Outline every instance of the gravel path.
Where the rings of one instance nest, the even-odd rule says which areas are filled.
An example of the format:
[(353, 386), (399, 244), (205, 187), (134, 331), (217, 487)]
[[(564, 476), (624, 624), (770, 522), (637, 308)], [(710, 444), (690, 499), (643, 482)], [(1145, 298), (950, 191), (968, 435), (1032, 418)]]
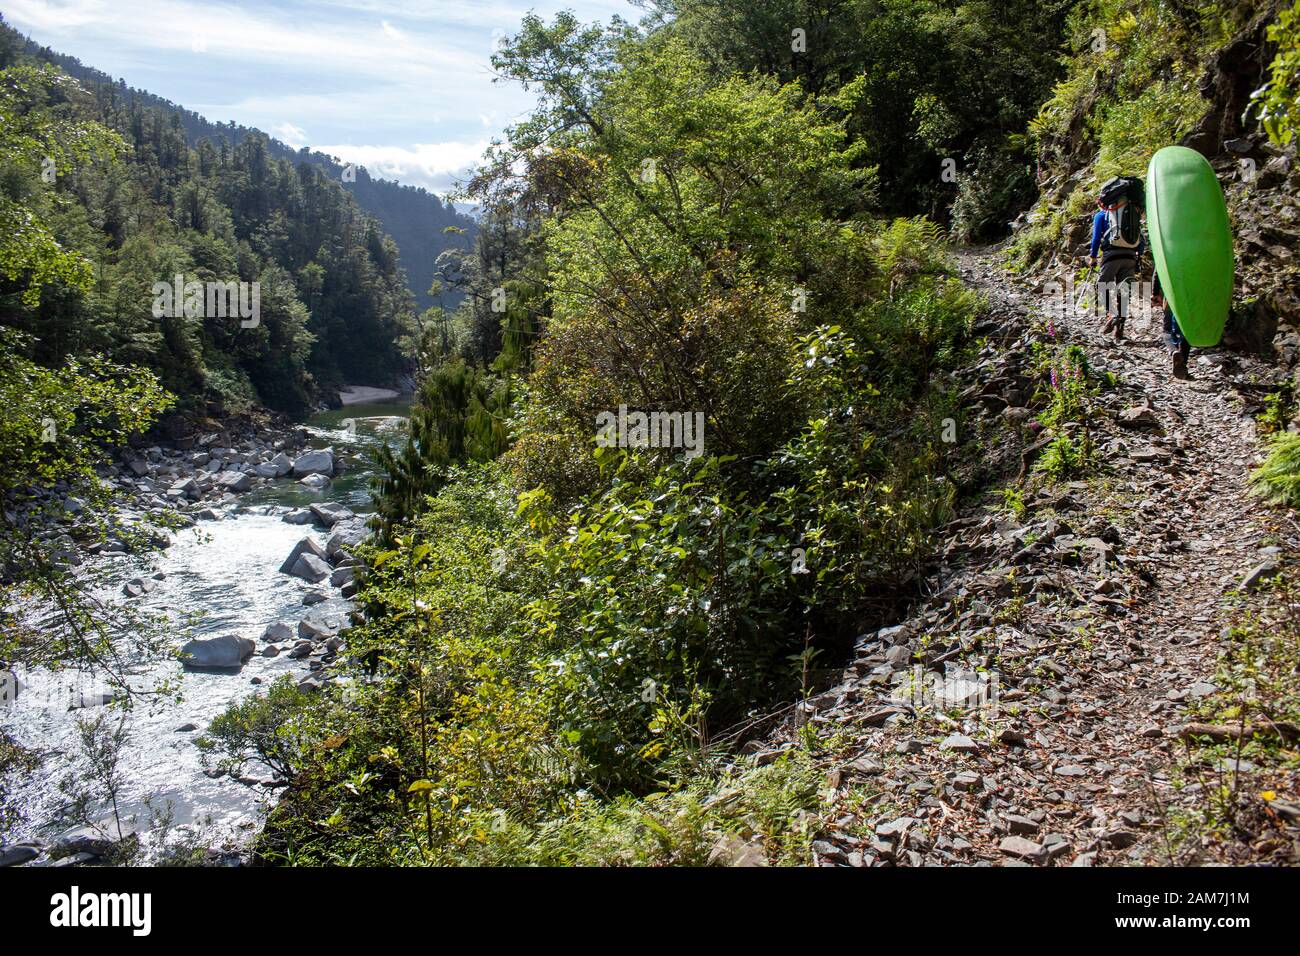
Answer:
[[(972, 370), (966, 391), (977, 452), (989, 455), (998, 434), (1018, 436), (1026, 474), (1039, 453), (1025, 405), (1042, 375), (1029, 357), (1033, 341), (1082, 345), (1094, 375), (1115, 377), (1093, 400), (1087, 427), (1100, 467), (1083, 482), (1023, 482), (1020, 514), (988, 495), (949, 524), (924, 599), (901, 624), (859, 637), (857, 655), (837, 686), (805, 704), (804, 713), (835, 746), (827, 765), (826, 826), (813, 849), (821, 865), (1080, 865), (1297, 859), (1297, 822), (1267, 813), (1272, 824), (1219, 840), (1185, 835), (1222, 783), (1248, 805), (1261, 786), (1279, 787), (1293, 801), (1295, 778), (1261, 780), (1216, 756), (1198, 757), (1179, 738), (1190, 704), (1215, 692), (1216, 661), (1228, 642), (1227, 628), (1269, 600), (1243, 582), (1286, 562), (1296, 529), (1288, 514), (1264, 508), (1247, 493), (1246, 475), (1259, 456), (1254, 417), (1278, 372), (1254, 359), (1215, 350), (1193, 353), (1191, 382), (1172, 379), (1168, 353), (1153, 328), (1129, 328), (1134, 340), (1117, 347), (1084, 315), (1047, 324), (1043, 295), (1008, 280), (988, 250), (960, 254), (961, 276), (988, 295), (999, 335)], [(984, 706), (953, 706), (958, 698)]]

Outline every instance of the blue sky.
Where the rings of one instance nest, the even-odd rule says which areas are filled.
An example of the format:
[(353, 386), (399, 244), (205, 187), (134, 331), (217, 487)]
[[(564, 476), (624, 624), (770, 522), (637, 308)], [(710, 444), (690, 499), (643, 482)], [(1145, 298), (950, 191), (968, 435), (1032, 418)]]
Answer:
[(504, 127), (528, 112), (533, 98), (514, 84), (493, 83), (488, 58), (500, 38), (513, 32), (530, 9), (548, 18), (559, 9), (572, 9), (583, 21), (607, 20), (616, 13), (635, 23), (642, 13), (625, 0), (527, 0), (496, 2), (465, 0), (270, 0), (236, 3), (201, 3), (188, 0), (0, 0), (0, 10), (9, 24), (40, 43), (213, 119), (257, 127), (296, 147), (304, 145), (366, 166), (373, 174), (444, 193)]

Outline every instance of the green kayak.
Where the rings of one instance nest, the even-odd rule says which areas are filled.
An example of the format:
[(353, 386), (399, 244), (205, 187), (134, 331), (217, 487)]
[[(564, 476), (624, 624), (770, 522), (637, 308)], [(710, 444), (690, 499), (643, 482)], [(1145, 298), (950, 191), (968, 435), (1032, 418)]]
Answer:
[(1221, 186), (1210, 164), (1198, 151), (1173, 145), (1159, 150), (1150, 161), (1146, 186), (1147, 215), (1154, 261), (1164, 293), (1185, 338), (1191, 346), (1208, 347), (1219, 343), (1227, 319), (1233, 287), (1234, 263), (1232, 236)]

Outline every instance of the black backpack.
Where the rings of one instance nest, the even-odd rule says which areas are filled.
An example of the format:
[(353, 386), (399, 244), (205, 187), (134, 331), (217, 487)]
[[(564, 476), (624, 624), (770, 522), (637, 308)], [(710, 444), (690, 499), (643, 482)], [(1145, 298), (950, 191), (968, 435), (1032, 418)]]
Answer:
[(1142, 180), (1135, 177), (1116, 177), (1109, 180), (1102, 186), (1099, 196), (1102, 205), (1114, 205), (1121, 199), (1126, 199), (1140, 208), (1145, 205), (1145, 192)]
[(1123, 200), (1128, 201), (1117, 210), (1107, 210), (1107, 229), (1103, 239), (1103, 247), (1110, 249), (1134, 250), (1141, 244), (1141, 212), (1145, 198), (1144, 188), (1141, 180), (1133, 177), (1116, 177), (1104, 184), (1099, 197), (1103, 205), (1112, 206)]

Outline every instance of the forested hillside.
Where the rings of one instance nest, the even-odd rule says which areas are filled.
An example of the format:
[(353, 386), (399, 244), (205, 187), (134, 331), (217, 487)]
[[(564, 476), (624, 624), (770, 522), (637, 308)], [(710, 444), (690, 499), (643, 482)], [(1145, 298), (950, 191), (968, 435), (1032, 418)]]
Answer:
[[(79, 256), (93, 271), (81, 281), (49, 284), (16, 264), (6, 271), (2, 305), (5, 325), (30, 334), (30, 356), (56, 366), (73, 354), (106, 353), (118, 361), (151, 368), (184, 405), (202, 410), (207, 399), (229, 412), (262, 404), (300, 414), (320, 398), (323, 390), (350, 381), (392, 383), (405, 368), (397, 340), (412, 327), (413, 300), (406, 287), (394, 242), (320, 167), (272, 157), (266, 136), (250, 135), (234, 146), (204, 140), (191, 148), (179, 114), (126, 98), (111, 84), (87, 91), (60, 70), (24, 59), (6, 33), (4, 104), (7, 134), (27, 147), (6, 169), (6, 232), (18, 238), (23, 218), (64, 255)], [(261, 319), (255, 329), (224, 319), (154, 318), (152, 285), (180, 274), (195, 281), (230, 280), (261, 284)], [(70, 160), (77, 143), (57, 142), (62, 128), (93, 139), (93, 146), (60, 167), (58, 149)], [(45, 156), (53, 157), (53, 184), (41, 180)]]
[[(188, 144), (194, 148), (204, 139), (215, 145), (223, 141), (233, 148), (250, 136), (264, 138), (268, 155), (295, 165), (306, 163), (321, 170), (327, 178), (344, 184), (362, 210), (377, 218), (385, 233), (395, 240), (416, 308), (421, 311), (436, 306), (450, 310), (460, 302), (461, 291), (445, 287), (438, 296), (431, 293), (438, 256), (447, 250), (464, 248), (472, 238), (475, 221), (458, 213), (452, 204), (423, 189), (373, 177), (364, 167), (352, 167), (347, 181), (343, 176), (345, 166), (335, 158), (304, 147), (297, 149), (257, 130), (231, 122), (218, 123), (145, 90), (135, 88), (75, 59), (15, 34), (4, 42), (17, 43), (25, 56), (53, 64), (99, 96), (102, 88), (113, 87), (112, 99), (123, 107), (131, 104), (179, 116)], [(447, 234), (449, 226), (464, 232)], [(13, 32), (0, 22), (0, 31)]]

